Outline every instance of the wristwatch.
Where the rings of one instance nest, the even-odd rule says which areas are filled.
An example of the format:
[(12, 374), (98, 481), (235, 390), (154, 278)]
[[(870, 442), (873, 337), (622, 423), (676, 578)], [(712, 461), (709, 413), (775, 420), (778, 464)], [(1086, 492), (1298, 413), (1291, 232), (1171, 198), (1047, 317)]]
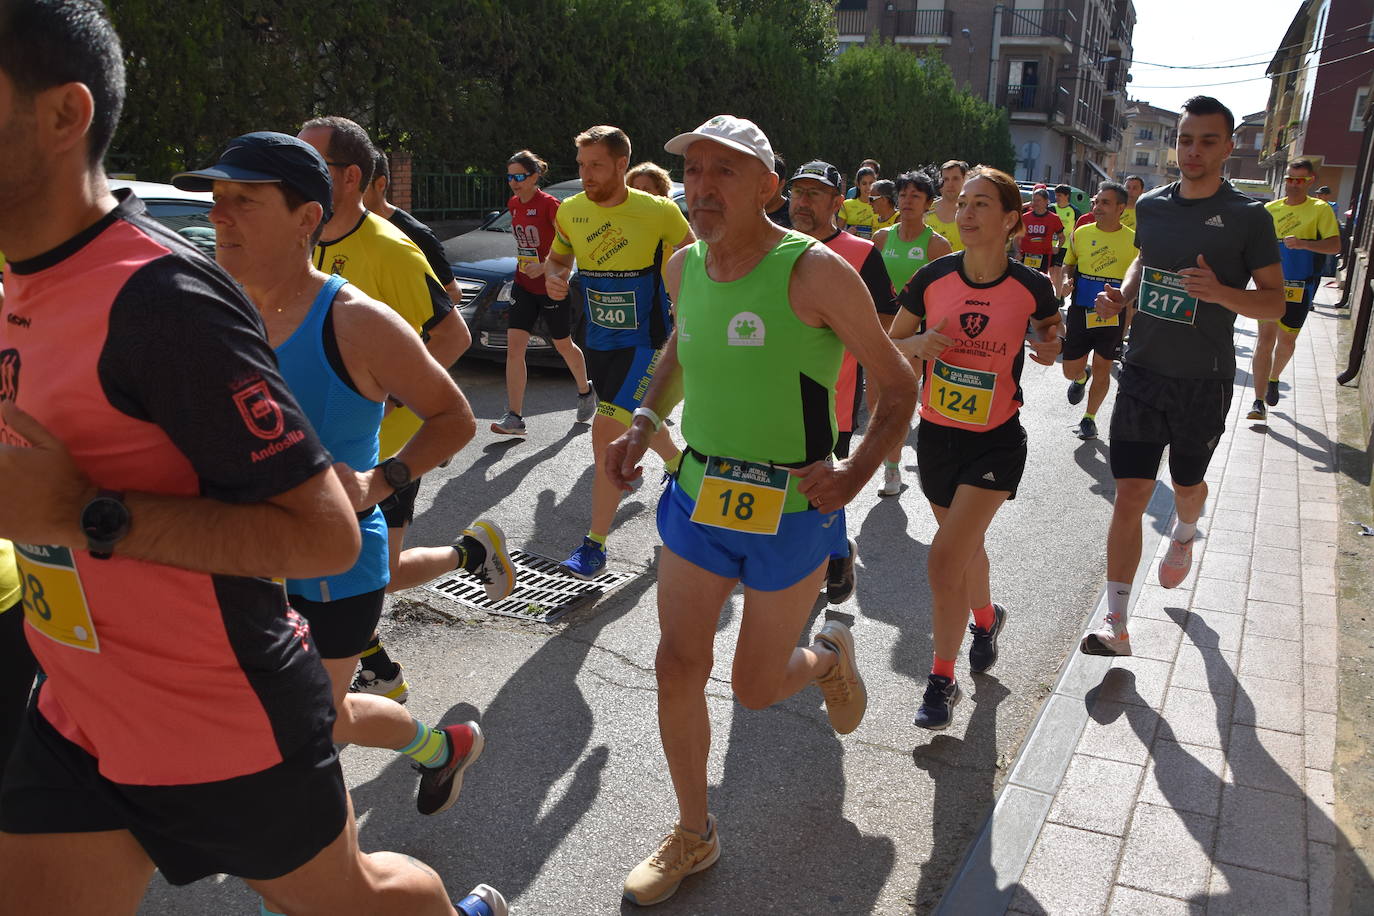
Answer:
[(384, 480), (394, 490), (399, 491), (411, 482), (412, 478), (411, 472), (407, 465), (396, 457), (391, 457), (377, 466), (381, 470)]
[(131, 526), (131, 517), (122, 492), (102, 489), (86, 504), (81, 513), (81, 525), (86, 536), (88, 552), (93, 559), (109, 559), (112, 555), (114, 546), (129, 533)]

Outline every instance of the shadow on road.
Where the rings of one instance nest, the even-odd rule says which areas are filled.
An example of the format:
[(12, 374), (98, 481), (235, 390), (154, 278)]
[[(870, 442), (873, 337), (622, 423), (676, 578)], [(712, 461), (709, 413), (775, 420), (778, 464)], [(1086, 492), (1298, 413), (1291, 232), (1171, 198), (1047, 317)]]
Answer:
[(857, 576), (854, 602), (862, 616), (888, 625), (898, 632), (893, 644), (890, 667), (893, 672), (924, 684), (932, 652), (931, 598), (926, 571), (929, 546), (909, 534), (909, 505), (920, 505), (917, 511), (929, 514), (929, 509), (918, 491), (907, 490), (900, 497), (883, 499), (868, 510), (858, 531), (850, 530), (859, 548), (860, 566)]

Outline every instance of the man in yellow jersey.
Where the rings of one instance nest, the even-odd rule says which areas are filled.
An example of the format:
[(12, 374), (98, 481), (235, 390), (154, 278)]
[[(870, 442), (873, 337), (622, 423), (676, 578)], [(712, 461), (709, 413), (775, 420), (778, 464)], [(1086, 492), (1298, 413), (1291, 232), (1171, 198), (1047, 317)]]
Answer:
[[(664, 146), (671, 153), (685, 155), (684, 181), (692, 224), (701, 241), (671, 258), (664, 276), (679, 308), (679, 322), (648, 393), (628, 431), (607, 449), (606, 470), (618, 487), (629, 488), (661, 417), (683, 400), (682, 431), (689, 445), (680, 471), (659, 501), (658, 524), (663, 544), (658, 575), (660, 638), (656, 659), (660, 733), (678, 803), (678, 822), (656, 851), (629, 873), (623, 896), (642, 907), (671, 897), (685, 877), (713, 865), (721, 849), (707, 800), (710, 723), (705, 694), (721, 607), (738, 583), (745, 585), (742, 623), (733, 654), (732, 688), (742, 705), (762, 709), (818, 682), (832, 727), (841, 735), (857, 729), (867, 704), (848, 627), (827, 621), (807, 648), (797, 647), (831, 553), (843, 545), (837, 518), (908, 428), (915, 401), (915, 378), (909, 365), (883, 333), (867, 289), (845, 260), (816, 239), (769, 224), (762, 209), (777, 187), (769, 141), (753, 122), (721, 114)], [(881, 394), (867, 434), (852, 458), (828, 462), (836, 438), (833, 392), (845, 347), (869, 369)]]
[(1317, 176), (1314, 164), (1309, 159), (1296, 159), (1288, 164), (1285, 179), (1286, 196), (1265, 204), (1281, 243), (1280, 251), (1283, 269), (1286, 309), (1284, 317), (1276, 321), (1261, 321), (1252, 366), (1255, 398), (1247, 419), (1262, 421), (1267, 419), (1266, 406), (1276, 406), (1280, 400), (1279, 377), (1293, 355), (1297, 338), (1310, 310), (1315, 292), (1320, 283), (1324, 256), (1339, 254), (1341, 249), (1340, 229), (1330, 204), (1307, 193)]
[[(325, 225), (312, 257), (317, 269), (344, 276), (367, 295), (392, 307), (425, 341), (428, 350), (443, 367), (450, 367), (471, 343), (470, 332), (418, 246), (388, 220), (367, 210), (362, 199), (374, 173), (376, 150), (366, 132), (355, 121), (331, 115), (306, 121), (297, 136), (324, 156), (333, 182), (333, 215)], [(378, 505), (385, 515), (389, 539), (390, 593), (422, 584), (455, 569), (462, 552), (450, 546), (403, 549), (407, 530), (413, 519), (420, 478), (412, 477), (401, 462), (391, 461), (419, 428), (423, 420), (393, 399), (381, 427), (380, 456), (395, 477), (396, 492)], [(389, 658), (376, 637), (364, 652), (355, 688), (404, 702), (409, 691), (400, 665)], [(511, 581), (491, 582), (488, 595), (501, 598), (510, 591)], [(503, 543), (494, 545), (505, 569), (511, 569)]]
[(1123, 335), (1124, 315), (1101, 318), (1095, 311), (1096, 296), (1109, 283), (1119, 287), (1136, 254), (1133, 230), (1122, 226), (1120, 221), (1127, 199), (1125, 188), (1116, 182), (1103, 181), (1091, 203), (1095, 222), (1081, 226), (1070, 237), (1064, 261), (1064, 277), (1056, 293), (1062, 298), (1071, 296), (1066, 324), (1067, 330), (1063, 347), (1063, 373), (1071, 381), (1067, 394), (1069, 403), (1075, 405), (1081, 402), (1087, 389), (1088, 401), (1086, 411), (1079, 424), (1078, 436), (1085, 440), (1096, 439), (1098, 431), (1095, 418), (1109, 390), (1111, 363), (1120, 356)]
[(1136, 227), (1136, 204), (1141, 195), (1145, 192), (1146, 186), (1143, 177), (1136, 175), (1129, 175), (1125, 180), (1124, 184), (1127, 194), (1127, 203), (1121, 217), (1121, 224), (1134, 231)]
[[(548, 296), (557, 301), (567, 297), (573, 262), (577, 264), (585, 315), (585, 357), (589, 377), (600, 400), (592, 427), (594, 463), (591, 524), (587, 535), (562, 566), (574, 576), (590, 580), (603, 571), (606, 561), (606, 543), (621, 493), (604, 472), (602, 458), (609, 443), (623, 432), (648, 388), (673, 323), (662, 275), (663, 265), (673, 250), (694, 240), (686, 220), (675, 202), (626, 187), (625, 178), (632, 147), (628, 137), (619, 128), (600, 124), (575, 137), (583, 191), (561, 203), (555, 217), (556, 229), (545, 272)], [(672, 471), (680, 455), (665, 430), (659, 430), (653, 446)]]
[(952, 252), (963, 251), (963, 245), (960, 239), (956, 218), (957, 201), (969, 169), (968, 162), (950, 159), (941, 166), (940, 196), (925, 217), (925, 222), (949, 242)]

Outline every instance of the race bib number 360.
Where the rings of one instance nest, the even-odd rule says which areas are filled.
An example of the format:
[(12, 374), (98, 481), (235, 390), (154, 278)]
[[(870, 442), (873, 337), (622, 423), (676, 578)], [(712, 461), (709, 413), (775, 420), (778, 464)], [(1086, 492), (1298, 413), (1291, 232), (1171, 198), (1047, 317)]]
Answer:
[(943, 416), (965, 423), (983, 425), (988, 423), (991, 405), (996, 387), (997, 377), (995, 373), (951, 366), (936, 358), (932, 369), (929, 402), (930, 406)]
[(638, 328), (635, 291), (601, 291), (588, 288), (586, 293), (591, 322), (599, 326), (614, 330), (632, 330)]
[(710, 457), (706, 462), (701, 486), (691, 520), (700, 524), (746, 533), (772, 535), (778, 532), (790, 476), (785, 468), (775, 468), (769, 465), (738, 461), (730, 458)]
[(1176, 273), (1148, 267), (1143, 271), (1138, 302), (1138, 310), (1164, 320), (1190, 325), (1195, 323), (1198, 301), (1184, 290), (1184, 277)]
[(30, 545), (15, 543), (15, 554), (23, 588), (22, 603), (26, 619), (32, 627), (60, 644), (94, 652), (99, 652), (99, 644), (80, 577), (70, 550), (56, 546)]

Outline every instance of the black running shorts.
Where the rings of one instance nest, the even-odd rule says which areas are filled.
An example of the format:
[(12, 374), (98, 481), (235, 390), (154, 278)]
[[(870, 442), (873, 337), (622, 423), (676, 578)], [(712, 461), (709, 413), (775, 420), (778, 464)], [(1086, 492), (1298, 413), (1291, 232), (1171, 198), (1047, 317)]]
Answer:
[(422, 477), (417, 477), (404, 487), (396, 491), (378, 504), (383, 514), (388, 529), (394, 529), (401, 528), (411, 523), (414, 518), (414, 508), (420, 484)]
[[(1226, 427), (1234, 385), (1232, 379), (1183, 379), (1164, 376), (1151, 370), (1127, 363), (1121, 371), (1110, 427), (1112, 471), (1115, 478), (1140, 477), (1144, 471), (1127, 460), (1118, 460), (1115, 445), (1117, 441), (1166, 445), (1174, 452), (1200, 459), (1203, 472)], [(1189, 460), (1189, 466), (1197, 466), (1198, 460)]]
[(184, 885), (220, 872), (258, 881), (281, 877), (310, 861), (341, 834), (347, 820), (347, 796), (331, 734), (332, 723), (274, 767), (249, 775), (208, 783), (168, 786), (122, 785), (100, 776), (97, 759), (56, 731), (37, 710), (36, 701), (31, 703), (0, 794), (0, 830), (13, 834), (76, 833), (129, 829), (170, 884)]
[(367, 648), (379, 622), (384, 603), (386, 589), (382, 588), (364, 594), (322, 602), (317, 602), (295, 594), (288, 594), (289, 605), (309, 622), (311, 635), (320, 656), (324, 659), (339, 659), (359, 656)]
[(1027, 460), (1027, 436), (1016, 415), (997, 428), (980, 432), (945, 426), (925, 420), (918, 423), (916, 448), (918, 472), (923, 493), (932, 504), (945, 508), (951, 505), (958, 487), (964, 484), (984, 489), (1008, 492), (1008, 499), (1014, 499)]
[(1115, 360), (1121, 355), (1124, 314), (1118, 314), (1116, 326), (1087, 328), (1088, 313), (1094, 310), (1072, 305), (1067, 309), (1066, 331), (1062, 352), (1063, 361), (1075, 361), (1093, 352), (1107, 360)]
[(544, 326), (551, 340), (560, 340), (570, 337), (572, 306), (570, 297), (558, 302), (545, 294), (537, 294), (517, 285), (512, 288), (512, 302), (509, 308), (509, 329), (533, 333), (537, 318), (543, 316)]

